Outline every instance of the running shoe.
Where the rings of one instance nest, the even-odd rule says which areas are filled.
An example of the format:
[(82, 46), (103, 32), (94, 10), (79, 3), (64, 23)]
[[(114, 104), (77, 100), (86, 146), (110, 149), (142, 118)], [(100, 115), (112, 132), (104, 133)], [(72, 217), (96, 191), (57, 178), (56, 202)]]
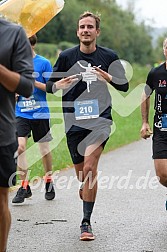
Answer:
[(55, 197), (55, 192), (53, 182), (47, 182), (45, 186), (45, 191), (46, 189), (45, 195), (45, 199), (48, 200), (53, 200)]
[(84, 241), (88, 241), (93, 240), (95, 239), (94, 234), (93, 236), (91, 225), (90, 225), (86, 222), (85, 222), (80, 226), (81, 232), (80, 240)]
[(28, 184), (27, 189), (25, 189), (21, 186), (18, 190), (15, 197), (13, 198), (12, 203), (19, 204), (24, 202), (25, 198), (28, 198), (32, 196), (32, 194), (30, 186)]

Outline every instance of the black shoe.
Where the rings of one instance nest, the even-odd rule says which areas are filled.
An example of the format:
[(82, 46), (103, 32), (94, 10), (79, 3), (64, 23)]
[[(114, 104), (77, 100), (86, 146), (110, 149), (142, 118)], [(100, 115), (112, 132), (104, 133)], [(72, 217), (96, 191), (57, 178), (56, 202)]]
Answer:
[(32, 193), (29, 185), (28, 184), (27, 189), (25, 189), (22, 187), (19, 188), (17, 192), (15, 197), (13, 198), (12, 203), (17, 203), (15, 204), (23, 203), (25, 198), (28, 198), (32, 196)]
[(45, 186), (45, 191), (46, 189), (45, 195), (45, 199), (48, 200), (53, 200), (55, 197), (55, 192), (53, 184), (53, 182), (47, 182)]

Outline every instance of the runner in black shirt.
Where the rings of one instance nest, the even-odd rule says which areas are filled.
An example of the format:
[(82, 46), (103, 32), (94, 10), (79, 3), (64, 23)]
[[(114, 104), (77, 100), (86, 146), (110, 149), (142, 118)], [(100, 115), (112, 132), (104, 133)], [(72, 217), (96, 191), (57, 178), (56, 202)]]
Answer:
[[(59, 57), (53, 69), (54, 74), (47, 83), (47, 92), (54, 93), (59, 89), (63, 89), (63, 108), (65, 123), (65, 127), (68, 147), (73, 161), (78, 179), (83, 183), (80, 192), (80, 196), (83, 201), (83, 210), (84, 214), (81, 226), (81, 240), (93, 240), (94, 236), (91, 228), (90, 219), (96, 197), (97, 187), (97, 183), (96, 179), (98, 162), (101, 154), (110, 134), (110, 128), (112, 123), (111, 110), (111, 97), (107, 86), (107, 82), (119, 90), (124, 91), (128, 91), (128, 85), (123, 67), (117, 55), (113, 50), (96, 45), (96, 39), (100, 34), (100, 18), (92, 13), (86, 12), (80, 16), (78, 22), (77, 35), (80, 41), (80, 45), (62, 52)], [(68, 77), (60, 80), (54, 76), (63, 77)], [(95, 182), (94, 187), (90, 182)]]
[(153, 134), (153, 156), (156, 173), (160, 180), (160, 183), (166, 187), (167, 187), (167, 129), (167, 37), (163, 43), (163, 50), (166, 61), (157, 67), (153, 68), (149, 73), (147, 78), (145, 90), (144, 91), (142, 97), (141, 111), (142, 115), (142, 123), (141, 134), (142, 138), (147, 139), (152, 133), (149, 123), (149, 116), (150, 100), (150, 96), (155, 90), (155, 100), (154, 105), (155, 113), (154, 117)]

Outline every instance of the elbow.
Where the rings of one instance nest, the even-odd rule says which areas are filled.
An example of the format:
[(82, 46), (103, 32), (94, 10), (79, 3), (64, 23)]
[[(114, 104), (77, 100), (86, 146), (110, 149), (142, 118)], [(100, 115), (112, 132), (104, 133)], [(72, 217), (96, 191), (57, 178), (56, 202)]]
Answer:
[(122, 78), (118, 78), (113, 76), (112, 81), (110, 83), (113, 87), (117, 89), (118, 91), (127, 92), (129, 88), (129, 84), (127, 80), (128, 79)]
[(27, 98), (31, 96), (34, 90), (34, 85), (33, 84), (31, 85), (25, 89), (24, 95), (23, 96)]
[(18, 88), (14, 91), (17, 93), (22, 96), (26, 97), (27, 98), (31, 96), (34, 90), (34, 81), (36, 80), (32, 79), (26, 79), (23, 81), (21, 81), (17, 87)]
[(127, 92), (129, 89), (129, 83), (125, 83), (127, 84), (122, 85), (122, 90), (120, 91)]
[(128, 91), (129, 87), (129, 83), (121, 84), (116, 84), (112, 83), (112, 86), (119, 91), (126, 92)]

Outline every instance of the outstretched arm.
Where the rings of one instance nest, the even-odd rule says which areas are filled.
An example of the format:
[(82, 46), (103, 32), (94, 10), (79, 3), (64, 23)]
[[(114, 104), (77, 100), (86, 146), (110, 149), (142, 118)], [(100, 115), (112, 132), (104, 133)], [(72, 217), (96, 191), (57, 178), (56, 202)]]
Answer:
[[(123, 79), (113, 77), (112, 75), (102, 70), (101, 68), (94, 66), (95, 71), (96, 69), (97, 74), (98, 74), (105, 80), (109, 83), (115, 88), (120, 91), (127, 92), (129, 87), (129, 85), (125, 77), (125, 75)], [(117, 83), (119, 84), (116, 84)]]
[(35, 87), (45, 92), (46, 92), (46, 84), (38, 81), (35, 81)]
[(77, 76), (75, 75), (71, 75), (71, 76), (64, 78), (54, 83), (55, 89), (59, 89), (57, 90), (62, 89), (66, 89), (70, 87), (74, 82), (78, 80)]

